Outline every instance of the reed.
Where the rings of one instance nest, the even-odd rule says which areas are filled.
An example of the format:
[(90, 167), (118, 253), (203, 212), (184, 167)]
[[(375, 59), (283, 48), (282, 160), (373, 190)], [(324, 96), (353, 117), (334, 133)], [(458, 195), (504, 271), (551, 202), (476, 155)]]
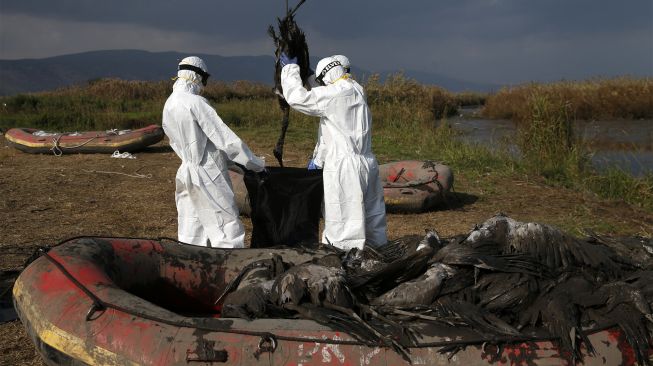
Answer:
[(533, 94), (544, 95), (551, 101), (557, 103), (565, 103), (569, 105), (569, 113), (574, 119), (584, 120), (636, 119), (653, 118), (653, 103), (651, 97), (653, 93), (653, 78), (642, 78), (638, 79), (626, 77), (608, 79), (596, 79), (584, 81), (563, 81), (549, 84), (529, 83), (501, 89), (500, 91), (487, 97), (483, 114), (486, 118), (497, 119), (514, 119), (519, 121), (529, 118), (531, 111), (528, 103)]
[(372, 105), (396, 105), (400, 104), (409, 106), (415, 110), (422, 111), (428, 110), (434, 118), (440, 118), (455, 115), (459, 106), (456, 100), (452, 94), (444, 89), (436, 86), (423, 85), (412, 79), (406, 77), (401, 73), (388, 75), (384, 83), (379, 82), (380, 78), (379, 75), (373, 75), (369, 77), (365, 85), (366, 90), (368, 97), (368, 102)]
[(485, 105), (487, 99), (489, 95), (488, 93), (482, 93), (476, 92), (466, 91), (464, 92), (460, 92), (453, 95), (456, 105), (461, 106), (478, 106)]
[(530, 170), (549, 179), (564, 181), (581, 175), (585, 168), (586, 159), (583, 159), (582, 144), (574, 138), (569, 104), (550, 100), (546, 95), (534, 94), (526, 104), (527, 109), (531, 111), (530, 117), (523, 120), (518, 130), (517, 143), (521, 151), (523, 163)]

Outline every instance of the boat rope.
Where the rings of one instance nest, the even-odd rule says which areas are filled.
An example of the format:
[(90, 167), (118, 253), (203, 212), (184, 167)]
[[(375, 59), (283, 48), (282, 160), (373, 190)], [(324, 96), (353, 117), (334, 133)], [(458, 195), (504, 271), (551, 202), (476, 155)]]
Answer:
[(396, 176), (392, 181), (392, 183), (396, 183), (396, 182), (403, 174), (406, 170), (406, 169), (402, 167), (400, 171), (398, 172)]
[(130, 174), (121, 172), (105, 171), (89, 170), (81, 169), (85, 172), (89, 173), (93, 173), (112, 174), (122, 175), (135, 178), (145, 178), (149, 179), (153, 177), (151, 173), (146, 174), (142, 174), (138, 173)]
[(407, 188), (425, 185), (435, 182), (439, 183), (438, 179), (438, 175), (436, 171), (436, 174), (432, 178), (428, 179), (424, 179), (409, 181), (405, 183), (385, 182), (383, 184), (383, 188)]
[(53, 146), (50, 150), (52, 151), (55, 156), (60, 156), (64, 153), (62, 149), (73, 149), (81, 147), (87, 144), (93, 140), (99, 137), (97, 135), (82, 143), (78, 145), (74, 146), (61, 146), (60, 144), (60, 140), (64, 135), (65, 134), (60, 134), (55, 136), (52, 140), (53, 144)]
[[(215, 319), (208, 319), (204, 322), (193, 321), (188, 318), (184, 320), (175, 320), (163, 318), (121, 306), (101, 299), (71, 274), (64, 265), (51, 256), (48, 252), (50, 249), (78, 238), (92, 238), (83, 236), (65, 240), (52, 247), (42, 247), (38, 249), (39, 254), (48, 260), (93, 302), (86, 315), (86, 321), (92, 321), (96, 319), (92, 316), (98, 312), (103, 312), (110, 309), (152, 321), (178, 327), (189, 328), (212, 332), (244, 335), (248, 336), (259, 337), (263, 343), (275, 343), (279, 341), (357, 346), (376, 347), (391, 347), (384, 343), (367, 342), (362, 340), (349, 340), (281, 335), (270, 332), (239, 329), (226, 329), (220, 324), (215, 325), (207, 324)], [(492, 337), (490, 339), (454, 340), (418, 343), (404, 347), (408, 349), (428, 348), (433, 347), (446, 351), (456, 347), (481, 346), (489, 344), (518, 343), (541, 341), (558, 341), (559, 338), (551, 336), (536, 336), (523, 335), (519, 336), (506, 336)], [(613, 328), (618, 325), (610, 324), (610, 325), (593, 328), (590, 332), (597, 332)], [(152, 240), (158, 239), (128, 238), (129, 239)], [(166, 240), (177, 241), (173, 239), (165, 238)], [(99, 236), (95, 238), (104, 238)]]

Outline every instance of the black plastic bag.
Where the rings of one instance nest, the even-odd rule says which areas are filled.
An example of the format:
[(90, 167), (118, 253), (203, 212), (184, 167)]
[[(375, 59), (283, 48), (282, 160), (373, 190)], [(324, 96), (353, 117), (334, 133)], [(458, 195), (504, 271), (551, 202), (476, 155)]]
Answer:
[(323, 195), (322, 170), (307, 170), (306, 168), (270, 167), (267, 175), (260, 175), (250, 171), (246, 171), (244, 181), (248, 191), (252, 211), (250, 216), (253, 224), (253, 230), (250, 248), (262, 248), (281, 245), (290, 246), (297, 246), (303, 243), (312, 244), (319, 242), (319, 221), (321, 217), (321, 211)]

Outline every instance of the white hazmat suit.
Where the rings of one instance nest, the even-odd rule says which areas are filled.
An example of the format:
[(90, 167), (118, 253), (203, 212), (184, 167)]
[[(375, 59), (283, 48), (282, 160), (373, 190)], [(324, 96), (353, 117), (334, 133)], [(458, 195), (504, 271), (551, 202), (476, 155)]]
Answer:
[(326, 68), (323, 78), (324, 87), (317, 87), (308, 92), (302, 85), (298, 64), (288, 64), (282, 68), (281, 79), (284, 97), (290, 106), (303, 113), (320, 117), (320, 130), (323, 137), (325, 156), (323, 168), (325, 226), (322, 240), (345, 250), (356, 248), (362, 249), (366, 243), (379, 247), (387, 242), (385, 209), (382, 184), (379, 177), (378, 164), (371, 148), (371, 136), (372, 120), (363, 88), (345, 74), (339, 62), (332, 58), (325, 58), (317, 64), (316, 74), (320, 76)]
[(205, 98), (199, 95), (202, 88), (202, 74), (183, 68), (196, 67), (208, 75), (206, 65), (199, 57), (187, 57), (181, 61), (177, 79), (173, 86), (173, 92), (166, 101), (163, 111), (163, 128), (170, 141), (170, 145), (182, 161), (176, 175), (176, 204), (178, 212), (178, 241), (196, 245), (226, 248), (239, 248), (244, 246), (244, 229), (240, 220), (228, 171), (228, 165), (230, 161), (236, 162), (251, 170), (258, 172), (264, 170), (264, 161), (254, 155), (247, 146), (221, 119)]

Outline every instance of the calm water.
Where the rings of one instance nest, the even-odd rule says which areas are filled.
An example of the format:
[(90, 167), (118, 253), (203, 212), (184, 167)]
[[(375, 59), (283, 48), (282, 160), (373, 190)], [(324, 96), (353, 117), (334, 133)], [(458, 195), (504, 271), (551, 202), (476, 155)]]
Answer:
[[(641, 176), (647, 173), (653, 173), (653, 120), (622, 120), (618, 121), (586, 121), (576, 122), (575, 131), (589, 146), (593, 152), (592, 161), (595, 167), (602, 169), (612, 166), (617, 166), (637, 176)], [(516, 128), (514, 122), (507, 120), (485, 120), (478, 116), (479, 109), (474, 108), (462, 110), (460, 116), (448, 120), (454, 127), (464, 132), (464, 140), (474, 143), (478, 143), (492, 147), (506, 146), (518, 156), (520, 150), (509, 141), (516, 135)]]

